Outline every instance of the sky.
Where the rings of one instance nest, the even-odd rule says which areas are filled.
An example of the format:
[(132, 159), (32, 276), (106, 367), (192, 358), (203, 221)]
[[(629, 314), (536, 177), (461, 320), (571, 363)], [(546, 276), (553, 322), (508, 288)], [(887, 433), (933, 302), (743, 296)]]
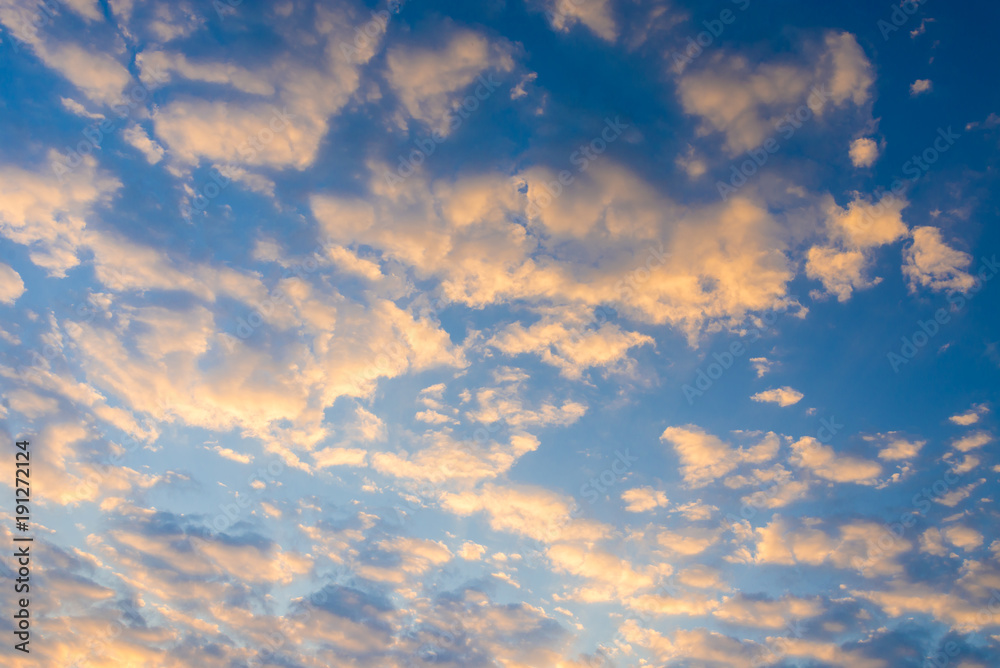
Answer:
[(1000, 7), (991, 2), (815, 3), (751, 0), (368, 0), (0, 0), (0, 435), (13, 466), (17, 440), (30, 442), (30, 523), (17, 529), (13, 475), (3, 475), (2, 541), (31, 535), (30, 654), (15, 649), (16, 561), (3, 547), (3, 664), (53, 667), (716, 667), (985, 668), (1000, 665), (1000, 553), (997, 444), (1000, 374), (999, 89), (994, 68)]

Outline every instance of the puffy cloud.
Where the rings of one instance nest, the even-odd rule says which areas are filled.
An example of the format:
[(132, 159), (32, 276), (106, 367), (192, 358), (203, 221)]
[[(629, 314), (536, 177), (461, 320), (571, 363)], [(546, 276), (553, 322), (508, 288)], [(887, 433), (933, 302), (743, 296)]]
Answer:
[(940, 228), (926, 226), (914, 228), (912, 233), (913, 243), (904, 250), (903, 274), (907, 279), (911, 293), (923, 286), (936, 292), (949, 291), (966, 291), (973, 287), (976, 279), (966, 271), (972, 261), (971, 256), (964, 252), (953, 249), (942, 240)]
[(628, 620), (619, 628), (619, 632), (626, 642), (643, 648), (654, 656), (657, 664), (664, 665), (668, 662), (677, 661), (699, 665), (722, 665), (734, 668), (754, 668), (760, 665), (762, 660), (767, 658), (770, 653), (765, 646), (749, 641), (743, 641), (706, 629), (695, 629), (691, 630), (677, 629), (668, 637), (634, 620)]
[(860, 484), (875, 484), (882, 471), (881, 465), (876, 462), (844, 455), (838, 455), (832, 447), (824, 445), (813, 437), (804, 437), (791, 444), (792, 452), (790, 461), (793, 465), (809, 470), (821, 478), (835, 482), (850, 482)]
[(772, 651), (776, 657), (800, 657), (833, 665), (849, 666), (860, 668), (890, 668), (890, 664), (885, 660), (878, 658), (871, 658), (866, 655), (863, 649), (845, 649), (832, 643), (802, 638), (791, 638), (786, 637), (774, 639)]
[(874, 139), (864, 137), (853, 140), (850, 145), (849, 155), (852, 162), (855, 167), (870, 167), (877, 159), (880, 153), (878, 144)]
[[(84, 156), (76, 168), (60, 177), (55, 173), (47, 174), (10, 166), (0, 166), (0, 233), (13, 242), (27, 246), (32, 262), (46, 269), (50, 275), (60, 277), (79, 263), (78, 250), (87, 243), (86, 231), (88, 218), (92, 217), (94, 209), (108, 202), (121, 185), (118, 180), (97, 170), (97, 163), (92, 156)], [(65, 158), (52, 150), (48, 155), (49, 163), (63, 167)]]
[(827, 201), (825, 230), (831, 244), (814, 246), (807, 251), (806, 273), (809, 278), (820, 280), (826, 291), (836, 295), (839, 301), (847, 301), (855, 290), (868, 288), (881, 282), (881, 277), (867, 278), (868, 270), (873, 260), (872, 251), (875, 247), (891, 243), (905, 236), (908, 228), (902, 220), (901, 212), (908, 204), (905, 200), (887, 195), (874, 204), (857, 196), (844, 208), (831, 201)]
[(494, 424), (500, 422), (516, 430), (536, 426), (568, 426), (580, 419), (587, 412), (587, 406), (579, 402), (568, 400), (559, 405), (545, 400), (529, 400), (530, 407), (525, 405), (527, 390), (524, 385), (528, 377), (526, 373), (506, 367), (502, 367), (493, 371), (494, 380), (498, 383), (496, 387), (485, 387), (476, 391), (475, 396), (478, 408), (467, 412), (468, 417), (482, 424)]
[(588, 602), (597, 602), (617, 600), (632, 595), (637, 591), (653, 587), (659, 578), (660, 573), (657, 569), (649, 567), (638, 569), (628, 562), (610, 553), (587, 545), (571, 543), (559, 543), (548, 548), (547, 555), (554, 568), (585, 579), (587, 583), (569, 595), (573, 599)]
[(539, 445), (538, 439), (532, 435), (521, 433), (511, 434), (507, 443), (492, 442), (481, 447), (469, 441), (457, 441), (446, 433), (434, 433), (426, 437), (430, 444), (411, 455), (381, 452), (372, 455), (372, 464), (375, 469), (386, 475), (434, 484), (449, 482), (470, 485), (482, 480), (494, 478), (509, 470), (521, 456), (537, 449)]
[(825, 611), (821, 600), (817, 598), (803, 598), (788, 596), (773, 600), (761, 597), (749, 597), (742, 594), (724, 598), (719, 608), (713, 612), (714, 616), (729, 623), (744, 626), (773, 629), (784, 629), (794, 621), (818, 616)]
[(469, 561), (477, 561), (481, 560), (486, 551), (485, 547), (471, 541), (465, 541), (462, 545), (461, 549), (457, 554), (463, 559)]
[(827, 205), (825, 226), (831, 239), (838, 241), (846, 248), (857, 249), (867, 249), (892, 243), (906, 236), (908, 228), (902, 219), (901, 211), (908, 206), (907, 200), (890, 195), (886, 195), (874, 203), (857, 196), (844, 207), (840, 207), (830, 200)]
[(379, 176), (379, 166), (372, 164), (371, 200), (318, 194), (312, 198), (312, 210), (329, 240), (340, 245), (365, 244), (414, 269), (418, 276), (438, 278), (443, 302), (482, 307), (510, 300), (539, 310), (541, 318), (529, 325), (517, 324), (498, 334), (494, 341), (516, 351), (541, 349), (545, 337), (557, 340), (549, 361), (573, 374), (584, 364), (610, 364), (626, 349), (647, 341), (645, 335), (625, 331), (621, 323), (594, 323), (594, 310), (608, 303), (626, 317), (651, 324), (669, 324), (685, 333), (693, 346), (704, 332), (745, 326), (759, 310), (804, 311), (796, 299), (788, 295), (787, 286), (794, 277), (794, 266), (786, 254), (787, 233), (760, 203), (739, 197), (699, 208), (683, 208), (657, 194), (636, 175), (607, 161), (591, 165), (571, 191), (542, 207), (541, 185), (556, 178), (549, 170), (533, 168), (515, 178), (522, 188), (516, 191), (508, 177), (497, 174), (467, 175), (428, 183), (419, 172), (392, 186)]
[(822, 114), (828, 103), (839, 106), (849, 101), (856, 105), (864, 104), (869, 98), (869, 90), (874, 80), (871, 65), (854, 36), (848, 33), (829, 33), (825, 38), (823, 48), (810, 67), (776, 62), (751, 66), (745, 57), (718, 54), (708, 60), (704, 67), (683, 74), (678, 84), (678, 90), (684, 111), (704, 118), (701, 131), (704, 135), (714, 130), (724, 132), (726, 149), (734, 155), (761, 145), (766, 138), (775, 134), (775, 127), (794, 106), (806, 104), (814, 114)]
[(908, 460), (917, 456), (925, 444), (926, 440), (917, 440), (909, 438), (896, 432), (888, 432), (887, 434), (865, 435), (865, 440), (876, 445), (879, 449), (878, 457), (883, 460), (892, 461)]
[(910, 85), (910, 92), (911, 96), (916, 96), (928, 92), (932, 89), (932, 81), (928, 79), (917, 79)]
[(20, 275), (12, 268), (8, 264), (0, 263), (0, 303), (11, 305), (25, 292), (25, 287)]
[(752, 401), (760, 402), (777, 403), (780, 407), (785, 407), (796, 404), (805, 396), (800, 392), (790, 387), (786, 386), (759, 392), (751, 397)]
[(808, 249), (806, 271), (809, 278), (821, 281), (825, 290), (835, 295), (840, 303), (849, 300), (854, 291), (874, 286), (881, 282), (881, 278), (865, 279), (866, 269), (871, 260), (865, 252), (857, 250), (838, 250), (837, 248), (816, 246)]
[[(220, 84), (247, 93), (251, 98), (237, 102), (226, 99), (176, 98), (159, 108), (153, 119), (155, 135), (167, 146), (169, 153), (183, 164), (194, 165), (204, 158), (218, 165), (245, 165), (255, 169), (265, 166), (302, 169), (313, 163), (321, 141), (329, 130), (329, 118), (343, 109), (361, 85), (359, 68), (370, 60), (380, 42), (385, 27), (379, 24), (379, 33), (354, 52), (340, 48), (354, 42), (353, 26), (364, 24), (359, 7), (344, 3), (333, 8), (317, 7), (316, 34), (309, 39), (319, 53), (310, 61), (297, 61), (285, 55), (253, 71), (231, 64), (223, 59), (191, 61), (183, 54), (152, 50), (138, 54), (137, 61), (144, 82), (151, 86), (156, 79), (167, 78), (163, 85), (170, 86), (172, 77)], [(278, 24), (289, 20), (277, 17)]]
[(968, 452), (980, 448), (989, 443), (993, 440), (993, 436), (989, 433), (984, 431), (978, 431), (969, 435), (957, 439), (952, 442), (952, 447), (961, 452)]
[(518, 323), (509, 325), (488, 343), (507, 355), (535, 353), (544, 361), (560, 369), (561, 373), (570, 379), (579, 379), (587, 369), (598, 367), (611, 369), (628, 368), (627, 364), (622, 367), (630, 350), (636, 347), (653, 344), (652, 337), (635, 332), (624, 331), (617, 325), (606, 323), (595, 329), (586, 328), (585, 323), (573, 323), (567, 328), (568, 323), (546, 318), (526, 328)]
[(777, 455), (780, 444), (779, 438), (773, 433), (766, 434), (756, 444), (737, 449), (718, 438), (693, 425), (687, 425), (682, 427), (668, 427), (661, 436), (661, 441), (672, 444), (681, 464), (681, 472), (687, 484), (693, 487), (702, 487), (733, 471), (742, 463), (761, 463), (771, 460)]
[(621, 495), (622, 500), (627, 504), (625, 508), (628, 512), (640, 513), (649, 511), (661, 507), (666, 507), (668, 504), (668, 500), (664, 492), (650, 487), (639, 487), (624, 491)]
[(451, 132), (452, 116), (461, 102), (461, 93), (478, 81), (482, 95), (488, 95), (496, 84), (490, 81), (489, 85), (480, 81), (481, 75), (490, 72), (511, 72), (514, 64), (509, 45), (491, 42), (483, 35), (470, 30), (459, 30), (447, 37), (441, 48), (395, 47), (387, 53), (387, 79), (411, 118), (425, 124), (442, 136)]
[[(112, 105), (122, 101), (123, 92), (131, 79), (129, 72), (119, 61), (105, 53), (77, 44), (64, 36), (58, 37), (50, 31), (40, 31), (38, 17), (48, 17), (52, 11), (47, 9), (43, 0), (0, 0), (0, 22), (19, 40), (29, 45), (42, 62), (48, 67), (57, 71), (94, 102), (107, 105)], [(101, 18), (99, 14), (92, 15), (95, 10), (89, 3), (82, 0), (76, 0), (70, 6), (87, 19)]]
[(953, 525), (944, 529), (942, 533), (947, 540), (953, 545), (966, 551), (974, 550), (983, 544), (984, 538), (982, 534), (971, 527), (960, 525)]
[(899, 574), (903, 572), (899, 559), (911, 549), (912, 545), (909, 541), (892, 534), (881, 524), (862, 520), (850, 522), (837, 527), (835, 534), (829, 534), (816, 527), (817, 522), (808, 523), (802, 520), (802, 526), (796, 527), (790, 521), (776, 515), (768, 524), (755, 530), (757, 563), (788, 565), (800, 563), (816, 566), (828, 564), (840, 569), (859, 571), (864, 577), (872, 577)]
[(750, 362), (756, 373), (758, 378), (761, 378), (769, 372), (774, 364), (774, 362), (765, 357), (750, 358)]
[(582, 24), (596, 35), (609, 42), (616, 42), (619, 32), (619, 28), (613, 14), (613, 6), (610, 0), (543, 0), (543, 7), (552, 27), (560, 32), (567, 32), (578, 23)]
[(441, 494), (441, 504), (443, 508), (460, 516), (466, 516), (479, 512), (486, 512), (489, 518), (490, 526), (495, 530), (515, 533), (546, 542), (585, 540), (595, 541), (605, 537), (610, 533), (610, 527), (592, 521), (577, 518), (571, 500), (555, 492), (540, 487), (520, 485), (516, 486), (504, 486), (488, 483), (478, 490)]
[(968, 426), (977, 423), (983, 415), (989, 413), (989, 407), (985, 404), (974, 404), (968, 411), (950, 417), (949, 419), (952, 423), (963, 426)]

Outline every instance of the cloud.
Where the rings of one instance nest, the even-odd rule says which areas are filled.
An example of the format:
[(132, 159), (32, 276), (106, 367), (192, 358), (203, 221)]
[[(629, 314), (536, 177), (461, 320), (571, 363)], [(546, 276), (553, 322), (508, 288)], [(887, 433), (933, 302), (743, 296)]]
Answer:
[(80, 117), (98, 120), (102, 120), (105, 118), (103, 114), (90, 112), (80, 103), (70, 98), (61, 97), (60, 100), (64, 107), (72, 113)]
[(910, 87), (910, 92), (911, 96), (916, 96), (928, 92), (932, 89), (932, 82), (928, 79), (918, 79), (912, 83)]
[(910, 291), (915, 292), (923, 286), (935, 292), (952, 291), (966, 291), (975, 285), (975, 278), (965, 270), (971, 265), (972, 259), (969, 254), (953, 249), (942, 240), (941, 230), (935, 227), (924, 226), (915, 228), (912, 233), (913, 243), (904, 250), (903, 275), (907, 278)]
[(678, 83), (678, 92), (685, 112), (702, 117), (701, 135), (716, 131), (724, 133), (726, 149), (732, 156), (759, 146), (765, 139), (776, 134), (775, 129), (785, 115), (799, 105), (807, 105), (814, 114), (821, 115), (829, 102), (836, 107), (849, 101), (856, 105), (864, 104), (869, 98), (869, 90), (874, 81), (871, 65), (854, 36), (848, 33), (830, 33), (825, 36), (823, 47), (809, 45), (809, 51), (819, 53), (796, 61), (813, 60), (810, 67), (789, 62), (764, 62), (752, 67), (745, 57), (719, 53), (707, 59), (703, 67), (685, 72)]
[(637, 568), (614, 554), (579, 543), (562, 543), (550, 546), (546, 553), (556, 572), (565, 572), (585, 579), (586, 583), (568, 596), (575, 600), (592, 603), (620, 600), (642, 590), (652, 588), (662, 573), (655, 567)]
[(786, 596), (779, 599), (773, 599), (750, 597), (740, 594), (730, 597), (725, 597), (719, 608), (713, 612), (714, 616), (728, 623), (749, 627), (773, 629), (786, 629), (792, 622), (818, 616), (825, 611), (821, 600), (817, 598), (802, 598), (791, 596)]
[(477, 561), (481, 560), (486, 551), (485, 547), (471, 541), (465, 541), (462, 545), (461, 550), (457, 553), (461, 558), (470, 561)]
[(735, 449), (725, 442), (694, 425), (688, 425), (681, 427), (668, 427), (661, 435), (661, 441), (672, 444), (681, 464), (681, 472), (686, 483), (692, 487), (702, 487), (733, 471), (742, 463), (761, 463), (771, 460), (777, 455), (780, 444), (778, 437), (770, 432), (762, 437), (757, 443), (743, 448)]
[(507, 443), (491, 442), (483, 446), (467, 441), (458, 441), (446, 433), (431, 433), (423, 438), (427, 445), (412, 454), (383, 452), (372, 454), (372, 466), (382, 474), (434, 484), (449, 482), (470, 485), (482, 480), (494, 478), (509, 470), (521, 456), (537, 449), (540, 443), (537, 438), (529, 434), (515, 433), (510, 435)]
[[(343, 109), (359, 89), (361, 82), (360, 68), (373, 57), (383, 35), (383, 27), (360, 48), (351, 52), (340, 47), (352, 44), (355, 38), (354, 27), (365, 23), (359, 8), (346, 3), (332, 8), (317, 7), (316, 35), (310, 37), (314, 57), (297, 61), (285, 54), (250, 70), (231, 64), (222, 50), (214, 61), (209, 54), (194, 62), (183, 54), (152, 50), (138, 54), (136, 59), (144, 84), (172, 89), (174, 77), (211, 83), (248, 93), (247, 99), (231, 100), (224, 96), (206, 97), (176, 96), (159, 108), (153, 119), (154, 133), (180, 165), (193, 166), (205, 159), (217, 165), (241, 165), (253, 168), (269, 167), (303, 169), (314, 163), (321, 142), (329, 130), (329, 119)], [(278, 25), (287, 22), (288, 18), (274, 17)]]
[(442, 494), (440, 503), (444, 509), (462, 517), (485, 511), (492, 529), (522, 535), (544, 542), (587, 540), (594, 541), (607, 537), (611, 528), (593, 521), (575, 518), (573, 500), (543, 487), (523, 485), (502, 485), (487, 483), (477, 490)]
[(0, 262), (0, 303), (11, 305), (25, 292), (25, 287), (21, 276), (12, 268), (8, 265)]
[(875, 140), (868, 138), (858, 138), (851, 142), (849, 153), (852, 164), (856, 167), (869, 167), (876, 161), (879, 156), (879, 147)]
[(989, 413), (989, 407), (985, 404), (974, 404), (967, 412), (958, 414), (950, 417), (949, 419), (952, 423), (963, 426), (968, 426), (977, 423), (983, 415)]
[(557, 340), (549, 360), (574, 375), (582, 364), (612, 364), (623, 350), (646, 340), (647, 335), (625, 331), (625, 320), (607, 324), (594, 313), (610, 303), (629, 319), (651, 324), (668, 324), (683, 332), (693, 346), (705, 332), (745, 328), (762, 311), (805, 313), (797, 299), (788, 295), (788, 283), (795, 277), (795, 266), (787, 255), (788, 233), (761, 203), (739, 197), (700, 207), (684, 207), (661, 196), (637, 175), (609, 161), (595, 163), (579, 176), (571, 197), (560, 197), (545, 206), (541, 186), (557, 177), (548, 169), (532, 168), (514, 178), (522, 186), (515, 190), (509, 177), (495, 173), (461, 175), (427, 182), (419, 172), (392, 186), (386, 183), (379, 165), (372, 163), (371, 199), (316, 194), (311, 209), (331, 242), (342, 245), (364, 244), (411, 268), (420, 276), (438, 279), (441, 302), (480, 308), (510, 300), (536, 312), (528, 324), (508, 325), (493, 341), (511, 345), (511, 351), (540, 349), (543, 329)]
[(798, 403), (804, 396), (802, 393), (790, 387), (785, 386), (760, 392), (751, 397), (752, 401), (775, 403), (782, 407), (786, 407)]
[(828, 244), (814, 246), (807, 251), (806, 273), (809, 278), (820, 280), (826, 291), (836, 295), (839, 302), (847, 301), (855, 290), (871, 287), (881, 282), (881, 277), (868, 278), (869, 268), (873, 262), (872, 250), (878, 246), (892, 243), (906, 236), (908, 229), (901, 216), (901, 211), (909, 204), (905, 199), (885, 195), (875, 204), (856, 195), (845, 207), (840, 207), (831, 199), (827, 199), (824, 229), (829, 240)]
[(226, 459), (237, 462), (237, 463), (248, 464), (252, 462), (254, 458), (251, 454), (237, 452), (231, 449), (216, 445), (212, 449), (220, 456)]
[(774, 362), (764, 357), (750, 358), (750, 362), (757, 374), (757, 378), (762, 378), (765, 374), (769, 372), (774, 364)]
[(613, 7), (610, 0), (543, 0), (543, 7), (551, 25), (554, 29), (563, 32), (568, 32), (576, 23), (581, 23), (597, 36), (609, 42), (615, 42), (620, 31), (613, 15)]
[(490, 88), (480, 80), (481, 75), (490, 72), (508, 73), (515, 67), (509, 45), (491, 41), (481, 34), (467, 29), (455, 31), (443, 40), (443, 46), (437, 48), (397, 47), (390, 49), (386, 57), (388, 81), (410, 118), (426, 125), (434, 132), (445, 136), (451, 133), (452, 117), (461, 101), (461, 93), (477, 82), (482, 95), (488, 95)]
[(141, 126), (137, 125), (132, 125), (123, 132), (124, 139), (131, 145), (143, 154), (149, 164), (156, 164), (163, 158), (164, 152), (163, 147), (149, 137)]
[(857, 250), (839, 250), (835, 248), (814, 246), (808, 250), (806, 269), (809, 278), (821, 281), (825, 290), (835, 295), (840, 302), (845, 302), (851, 298), (853, 291), (871, 287), (881, 282), (882, 278), (865, 279), (866, 270), (871, 262), (870, 257), (865, 252)]
[(639, 487), (624, 491), (621, 495), (622, 500), (627, 504), (625, 509), (630, 512), (639, 513), (646, 512), (661, 507), (666, 507), (668, 503), (667, 497), (663, 491), (655, 489), (651, 487)]
[(926, 440), (915, 440), (894, 432), (890, 432), (886, 434), (866, 435), (863, 440), (876, 444), (879, 449), (878, 458), (889, 461), (896, 461), (914, 459), (926, 444)]
[[(63, 277), (67, 271), (79, 263), (78, 252), (87, 242), (87, 224), (95, 209), (108, 203), (121, 186), (120, 180), (98, 170), (96, 160), (91, 156), (83, 156), (78, 167), (59, 179), (56, 174), (33, 171), (7, 165), (0, 167), (0, 233), (11, 241), (28, 247), (30, 261), (46, 270), (50, 276)], [(64, 164), (65, 157), (51, 150), (48, 155), (49, 164)]]
[(889, 533), (885, 527), (875, 522), (860, 520), (849, 522), (835, 528), (835, 533), (828, 533), (817, 527), (821, 522), (807, 522), (800, 520), (796, 523), (776, 515), (768, 524), (755, 530), (756, 563), (763, 564), (792, 565), (799, 563), (817, 566), (828, 564), (840, 569), (858, 571), (866, 577), (902, 574), (903, 568), (898, 560), (913, 547), (909, 541)]
[(961, 452), (968, 452), (980, 448), (989, 443), (993, 440), (993, 436), (989, 433), (985, 431), (978, 431), (968, 435), (957, 439), (952, 442), (952, 447)]
[(876, 462), (844, 455), (838, 455), (832, 447), (824, 445), (813, 437), (804, 437), (791, 444), (792, 454), (789, 460), (793, 465), (810, 470), (819, 477), (834, 482), (847, 482), (871, 485), (877, 482), (877, 478), (882, 472), (882, 466)]

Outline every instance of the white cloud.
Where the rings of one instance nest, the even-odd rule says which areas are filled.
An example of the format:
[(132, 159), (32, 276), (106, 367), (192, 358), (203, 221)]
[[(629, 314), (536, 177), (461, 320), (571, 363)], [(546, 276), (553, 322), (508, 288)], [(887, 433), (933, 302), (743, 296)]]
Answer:
[(761, 378), (769, 372), (774, 364), (774, 362), (764, 357), (750, 358), (750, 362), (756, 372), (758, 378)]
[(983, 415), (989, 413), (989, 407), (985, 404), (974, 404), (968, 411), (950, 417), (949, 419), (952, 423), (963, 426), (968, 426), (977, 423)]
[(557, 30), (567, 33), (576, 23), (581, 23), (596, 35), (609, 42), (616, 42), (619, 30), (613, 14), (613, 6), (610, 0), (543, 0), (543, 7), (552, 27)]
[(911, 96), (916, 96), (928, 92), (932, 89), (932, 82), (928, 79), (918, 79), (912, 83), (910, 87), (910, 92)]
[(848, 33), (830, 33), (826, 35), (822, 49), (808, 67), (790, 62), (767, 62), (752, 66), (746, 57), (719, 53), (705, 59), (705, 65), (682, 75), (677, 89), (685, 112), (703, 117), (701, 134), (715, 130), (725, 133), (727, 151), (733, 155), (758, 147), (768, 138), (776, 134), (775, 128), (787, 114), (799, 105), (807, 105), (813, 114), (822, 114), (829, 103), (839, 106), (849, 101), (856, 105), (864, 104), (869, 98), (869, 90), (874, 81), (871, 65), (854, 36)]
[[(52, 12), (44, 8), (45, 3), (41, 0), (0, 0), (0, 22), (19, 40), (28, 44), (45, 65), (57, 71), (78, 88), (92, 101), (110, 106), (121, 101), (123, 92), (131, 79), (128, 70), (112, 56), (53, 35), (50, 31), (41, 30), (37, 18), (47, 16)], [(91, 2), (84, 0), (74, 0), (70, 7), (88, 19), (100, 18)]]
[(12, 268), (8, 265), (0, 262), (0, 303), (11, 305), (25, 292), (25, 287), (20, 275)]
[(851, 142), (849, 153), (852, 162), (855, 167), (869, 167), (876, 161), (879, 156), (879, 147), (876, 141), (870, 138), (858, 138)]
[(238, 452), (228, 448), (216, 445), (212, 449), (220, 456), (224, 458), (238, 463), (247, 464), (252, 463), (254, 458), (252, 454)]
[(895, 432), (889, 432), (885, 434), (870, 435), (863, 437), (866, 441), (876, 444), (879, 448), (878, 457), (883, 460), (896, 461), (911, 459), (917, 456), (925, 444), (927, 440), (914, 440)]
[(470, 30), (460, 30), (447, 37), (442, 47), (435, 49), (404, 47), (395, 47), (389, 51), (386, 60), (388, 68), (387, 79), (411, 118), (421, 122), (442, 135), (449, 135), (456, 118), (455, 113), (465, 90), (477, 82), (480, 96), (491, 94), (490, 88), (479, 80), (481, 75), (490, 72), (510, 72), (515, 65), (509, 47), (504, 44), (491, 42), (484, 36)]
[(78, 116), (85, 118), (101, 120), (105, 118), (103, 114), (90, 112), (80, 103), (70, 98), (61, 97), (60, 100), (64, 107), (72, 113)]
[(855, 290), (868, 288), (881, 282), (881, 277), (867, 278), (868, 269), (873, 262), (872, 250), (879, 246), (892, 243), (906, 236), (908, 229), (902, 219), (901, 212), (908, 204), (907, 200), (887, 195), (874, 204), (856, 195), (845, 207), (840, 207), (829, 197), (826, 201), (825, 231), (830, 243), (811, 247), (807, 253), (806, 272), (807, 276), (821, 281), (826, 291), (837, 296), (839, 301), (847, 301)]
[(780, 444), (778, 437), (773, 432), (762, 436), (758, 442), (747, 447), (737, 449), (718, 438), (693, 425), (688, 425), (681, 427), (668, 427), (661, 436), (661, 441), (672, 444), (681, 464), (681, 472), (687, 484), (693, 487), (701, 487), (733, 471), (742, 463), (763, 463), (771, 460), (777, 455)]
[(972, 264), (972, 257), (967, 253), (951, 248), (942, 239), (941, 230), (935, 227), (926, 226), (914, 228), (912, 233), (913, 243), (904, 250), (903, 274), (907, 278), (910, 291), (915, 293), (921, 286), (936, 292), (949, 291), (968, 291), (975, 283), (975, 278), (965, 270)]
[(149, 137), (141, 126), (136, 124), (125, 129), (123, 136), (128, 143), (141, 152), (150, 164), (156, 164), (163, 158), (164, 152), (163, 147)]
[(989, 443), (993, 440), (993, 436), (989, 433), (984, 431), (978, 431), (966, 436), (959, 438), (952, 442), (952, 447), (961, 452), (965, 453), (980, 448)]
[(668, 505), (668, 500), (664, 492), (647, 486), (635, 488), (624, 491), (621, 495), (622, 500), (627, 504), (625, 508), (628, 512), (640, 513), (644, 512)]
[(777, 403), (780, 407), (786, 407), (798, 403), (804, 396), (802, 393), (790, 387), (786, 386), (784, 387), (771, 389), (757, 393), (750, 398), (754, 401), (760, 402)]
[(793, 453), (789, 460), (793, 465), (810, 470), (819, 477), (834, 482), (848, 482), (860, 484), (875, 484), (882, 471), (881, 465), (876, 462), (855, 457), (837, 454), (832, 447), (824, 445), (813, 437), (803, 437), (791, 445)]

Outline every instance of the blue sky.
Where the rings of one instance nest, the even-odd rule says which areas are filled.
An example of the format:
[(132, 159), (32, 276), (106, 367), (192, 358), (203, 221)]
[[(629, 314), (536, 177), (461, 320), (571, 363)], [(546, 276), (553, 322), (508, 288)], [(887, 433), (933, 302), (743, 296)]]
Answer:
[[(176, 2), (137, 0), (0, 0), (0, 394), (0, 430), (5, 441), (31, 440), (35, 550), (32, 652), (25, 666), (583, 666), (988, 667), (1000, 661), (1000, 538), (997, 534), (996, 390), (1000, 363), (997, 168), (1000, 102), (991, 67), (998, 8), (989, 3), (842, 4), (593, 0)], [(14, 532), (13, 506), (3, 509), (3, 532)]]

